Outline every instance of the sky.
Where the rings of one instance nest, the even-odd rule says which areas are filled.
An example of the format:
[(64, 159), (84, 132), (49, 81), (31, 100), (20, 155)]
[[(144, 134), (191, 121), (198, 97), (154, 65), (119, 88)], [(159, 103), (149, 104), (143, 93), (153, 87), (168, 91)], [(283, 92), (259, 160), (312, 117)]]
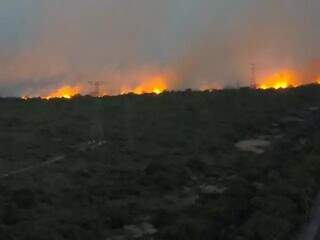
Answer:
[(319, 21), (320, 2), (316, 0), (202, 0), (73, 0), (2, 0), (0, 6), (0, 96), (15, 96), (41, 94), (65, 84), (71, 85), (84, 84), (88, 81), (103, 81), (107, 89), (118, 90), (123, 86), (134, 86), (142, 75), (148, 74), (169, 73), (176, 76), (169, 81), (169, 88), (176, 89), (212, 87), (218, 85), (248, 84), (250, 76), (250, 64), (255, 63), (261, 75), (284, 68), (302, 68), (310, 62), (320, 58), (320, 48), (318, 44), (320, 36)]

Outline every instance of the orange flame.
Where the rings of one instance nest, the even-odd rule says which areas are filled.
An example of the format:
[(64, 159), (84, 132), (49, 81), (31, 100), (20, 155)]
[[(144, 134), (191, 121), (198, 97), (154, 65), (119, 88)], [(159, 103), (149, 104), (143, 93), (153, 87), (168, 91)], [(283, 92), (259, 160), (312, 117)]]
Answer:
[(167, 88), (166, 78), (163, 76), (159, 76), (161, 75), (158, 76), (148, 77), (143, 80), (141, 84), (137, 86), (132, 88), (132, 89), (125, 87), (121, 89), (121, 94), (126, 94), (131, 92), (140, 95), (146, 93), (153, 93), (158, 95), (165, 91)]
[(49, 94), (45, 97), (44, 98), (48, 100), (50, 99), (57, 98), (61, 98), (70, 99), (74, 96), (80, 93), (80, 87), (79, 87), (64, 86), (58, 89), (57, 89)]
[(270, 88), (277, 89), (281, 89), (291, 87), (295, 87), (299, 85), (298, 77), (296, 72), (291, 70), (283, 70), (276, 73), (266, 77), (262, 79), (258, 85), (258, 88), (261, 89), (272, 89)]

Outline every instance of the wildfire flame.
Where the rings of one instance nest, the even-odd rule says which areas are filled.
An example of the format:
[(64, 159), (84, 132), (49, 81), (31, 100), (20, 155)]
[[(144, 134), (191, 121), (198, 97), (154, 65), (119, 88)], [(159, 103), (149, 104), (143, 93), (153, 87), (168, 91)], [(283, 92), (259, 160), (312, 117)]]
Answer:
[(259, 90), (260, 89), (272, 89), (270, 88), (277, 89), (281, 89), (291, 87), (295, 87), (299, 85), (298, 77), (296, 72), (291, 70), (283, 70), (276, 73), (266, 77), (262, 79), (258, 85)]
[[(122, 80), (123, 79), (129, 78), (129, 84), (131, 79), (138, 79), (135, 81), (131, 81), (132, 83), (135, 82), (135, 84), (120, 87), (119, 91), (108, 90), (107, 86), (103, 86), (98, 90), (94, 90), (99, 92), (98, 96), (114, 95), (123, 94), (133, 93), (139, 95), (146, 93), (153, 93), (158, 95), (168, 89), (168, 78), (169, 78), (166, 74), (158, 73), (142, 73), (136, 76), (134, 75), (122, 76)], [(70, 99), (76, 95), (81, 94), (89, 94), (92, 90), (92, 86), (80, 83), (77, 85), (65, 85), (50, 92), (44, 94), (44, 90), (40, 93), (36, 94), (24, 94), (21, 98), (25, 100), (35, 97), (39, 97), (48, 100), (56, 98)], [(101, 81), (102, 85), (103, 85), (108, 82)]]
[(64, 86), (58, 89), (57, 89), (46, 96), (44, 98), (48, 100), (50, 99), (57, 98), (61, 98), (70, 99), (74, 96), (80, 93), (80, 87), (79, 87)]
[(121, 94), (126, 94), (131, 92), (140, 95), (146, 93), (153, 93), (158, 95), (165, 91), (167, 88), (166, 78), (163, 76), (154, 76), (152, 77), (148, 77), (143, 80), (141, 84), (130, 89), (130, 88), (125, 87), (121, 89)]
[[(139, 95), (146, 93), (153, 93), (158, 95), (168, 89), (168, 84), (171, 79), (171, 75), (163, 73), (147, 73), (149, 72), (138, 75), (136, 79), (140, 79), (134, 84), (120, 87), (120, 91), (108, 91), (108, 89), (103, 89), (103, 95), (98, 94), (102, 96), (110, 94), (124, 94), (133, 93)], [(315, 78), (316, 74), (311, 77), (306, 78), (301, 72), (289, 69), (285, 69), (258, 79), (257, 89), (282, 89), (290, 87), (296, 87), (303, 84), (303, 82), (306, 82), (305, 79), (313, 79), (313, 83), (320, 84), (320, 76)], [(89, 86), (81, 84), (72, 86), (68, 85), (63, 86), (47, 94), (39, 94), (41, 98), (49, 100), (49, 99), (58, 98), (70, 99), (74, 96), (78, 94), (86, 94), (91, 91)], [(202, 90), (215, 89), (221, 89), (221, 87), (217, 85), (208, 84), (204, 84), (198, 89)], [(29, 95), (26, 95), (21, 98), (26, 100), (30, 98)], [(122, 79), (126, 79), (125, 77)], [(130, 74), (129, 77), (130, 80)]]

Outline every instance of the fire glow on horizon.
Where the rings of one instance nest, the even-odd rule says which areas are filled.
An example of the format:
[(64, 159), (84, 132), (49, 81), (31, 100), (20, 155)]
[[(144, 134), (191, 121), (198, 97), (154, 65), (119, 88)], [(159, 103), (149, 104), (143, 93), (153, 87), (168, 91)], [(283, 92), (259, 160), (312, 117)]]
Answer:
[(76, 86), (74, 87), (68, 86), (64, 86), (55, 90), (46, 96), (41, 98), (43, 98), (49, 100), (51, 99), (58, 98), (70, 99), (81, 92), (81, 88)]
[(33, 98), (39, 98), (47, 100), (56, 99), (56, 98), (65, 99), (70, 99), (79, 94), (81, 94), (81, 88), (78, 86), (72, 86), (67, 85), (60, 87), (46, 94), (32, 95), (33, 96), (27, 95), (23, 95), (21, 98), (25, 100), (27, 100)]
[[(167, 74), (159, 73), (144, 73), (136, 77), (139, 79), (134, 84), (121, 86), (118, 91), (108, 91), (107, 87), (101, 90), (98, 95), (94, 95), (92, 96), (98, 97), (119, 95), (123, 95), (131, 93), (138, 95), (145, 94), (154, 94), (158, 95), (169, 89), (172, 84), (173, 78)], [(255, 88), (264, 90), (267, 89), (283, 89), (293, 87), (297, 87), (306, 84), (307, 82), (300, 80), (303, 78), (299, 72), (291, 69), (285, 69), (265, 76), (258, 79), (257, 87)], [(34, 97), (39, 97), (48, 100), (57, 98), (66, 99), (70, 99), (77, 95), (91, 95), (92, 90), (92, 86), (80, 84), (72, 85), (63, 85), (49, 92), (31, 96), (23, 96), (22, 99), (28, 99)], [(222, 89), (224, 88), (215, 86), (211, 85), (203, 85), (199, 90), (203, 91), (213, 89)], [(315, 83), (320, 84), (320, 76), (313, 81)], [(107, 84), (107, 80), (106, 82), (102, 84)], [(308, 82), (312, 83), (312, 81)]]
[(315, 76), (317, 75), (311, 75), (307, 73), (295, 70), (285, 69), (286, 70), (281, 70), (261, 78), (258, 81), (257, 88), (260, 89), (264, 90), (269, 89), (283, 89), (293, 87), (298, 87), (307, 84), (320, 84), (320, 76), (316, 77)]
[(77, 95), (91, 95), (97, 97), (109, 96), (118, 95), (123, 95), (131, 93), (138, 95), (145, 94), (154, 94), (158, 95), (169, 89), (168, 83), (170, 78), (163, 74), (146, 74), (139, 77), (135, 84), (121, 86), (118, 91), (108, 90), (107, 86), (103, 86), (108, 82), (102, 82), (102, 87), (99, 92), (92, 93), (92, 86), (79, 83), (74, 85), (63, 85), (50, 91), (30, 95), (26, 94), (21, 97), (23, 99), (28, 99), (32, 98), (37, 97), (48, 100), (57, 98), (64, 99), (70, 99)]
[(124, 87), (121, 88), (120, 94), (123, 95), (121, 94), (133, 93), (139, 95), (146, 93), (152, 93), (157, 94), (157, 95), (162, 93), (163, 92), (168, 89), (167, 79), (163, 76), (159, 75), (155, 75), (157, 76), (147, 77), (143, 80), (141, 84), (132, 88)]
[(269, 89), (282, 89), (290, 87), (296, 87), (303, 84), (299, 83), (299, 79), (298, 75), (295, 71), (291, 70), (283, 70), (278, 72), (277, 72), (265, 77), (260, 80), (257, 86), (258, 89), (264, 89), (262, 90)]

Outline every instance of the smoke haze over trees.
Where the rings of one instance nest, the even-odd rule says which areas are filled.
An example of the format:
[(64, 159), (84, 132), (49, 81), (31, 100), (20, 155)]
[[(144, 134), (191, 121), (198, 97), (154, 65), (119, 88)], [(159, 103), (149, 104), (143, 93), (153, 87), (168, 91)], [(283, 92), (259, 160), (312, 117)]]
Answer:
[(320, 3), (314, 0), (302, 1), (295, 0), (267, 1), (242, 0), (238, 1), (226, 0), (200, 0), (196, 2), (189, 0), (137, 0), (133, 1), (127, 0), (118, 1), (114, 0), (99, 1), (73, 0), (13, 0), (0, 3), (1, 22), (0, 53), (0, 77), (1, 95), (41, 94), (49, 89), (66, 84), (72, 85), (83, 84), (90, 80), (104, 81), (107, 89), (116, 91), (125, 85), (130, 85), (139, 80), (139, 76), (147, 72), (168, 74), (170, 78), (168, 84), (170, 88), (200, 88), (230, 85), (237, 83), (247, 84), (250, 72), (250, 64), (254, 62), (258, 67), (259, 74), (263, 75), (284, 68), (302, 68), (319, 57), (319, 47), (315, 44), (319, 42), (320, 32), (317, 26)]

